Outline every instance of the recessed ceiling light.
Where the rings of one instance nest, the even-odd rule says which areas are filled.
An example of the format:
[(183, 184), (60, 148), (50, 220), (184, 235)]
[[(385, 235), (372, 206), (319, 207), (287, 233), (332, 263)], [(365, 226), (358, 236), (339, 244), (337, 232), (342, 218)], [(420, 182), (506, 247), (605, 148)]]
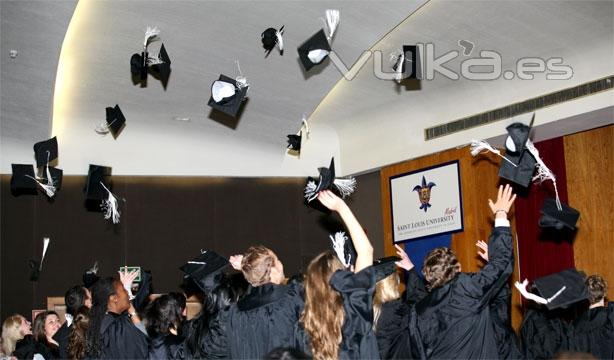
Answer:
[(190, 122), (192, 118), (188, 117), (175, 116), (171, 118), (176, 121)]

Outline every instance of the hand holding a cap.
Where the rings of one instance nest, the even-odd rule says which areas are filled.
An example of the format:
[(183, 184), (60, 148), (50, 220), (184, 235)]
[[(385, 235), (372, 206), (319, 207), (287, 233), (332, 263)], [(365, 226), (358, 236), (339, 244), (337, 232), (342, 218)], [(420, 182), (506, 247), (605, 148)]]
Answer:
[(324, 190), (319, 192), (317, 198), (324, 206), (330, 210), (338, 212), (345, 206), (347, 206), (343, 200), (336, 195), (330, 190)]
[(489, 204), (491, 210), (495, 216), (495, 218), (499, 218), (506, 219), (509, 211), (516, 198), (516, 195), (512, 193), (512, 187), (508, 184), (506, 184), (505, 187), (499, 186), (497, 198), (496, 202), (494, 202), (490, 199), (488, 200)]

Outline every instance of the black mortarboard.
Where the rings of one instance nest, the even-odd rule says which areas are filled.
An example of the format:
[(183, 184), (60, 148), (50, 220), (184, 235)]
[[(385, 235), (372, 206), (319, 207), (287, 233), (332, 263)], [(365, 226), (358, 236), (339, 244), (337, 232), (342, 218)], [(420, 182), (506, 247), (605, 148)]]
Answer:
[(506, 127), (507, 133), (508, 131), (508, 136), (505, 143), (507, 152), (515, 153), (517, 154), (521, 152), (526, 148), (526, 144), (530, 136), (530, 132), (534, 122), (535, 117), (535, 113), (533, 113), (529, 126), (519, 122), (513, 123)]
[(354, 265), (356, 261), (357, 253), (350, 238), (342, 231), (338, 231), (333, 235), (329, 235), (331, 242), (330, 244), (332, 249), (336, 254), (340, 261), (347, 267)]
[(33, 148), (34, 148), (36, 163), (36, 167), (40, 167), (45, 166), (50, 162), (54, 160), (58, 157), (58, 148), (57, 137), (53, 137), (53, 138), (43, 141), (36, 143)]
[(556, 200), (552, 198), (545, 199), (541, 211), (542, 215), (539, 221), (539, 226), (543, 228), (554, 228), (558, 230), (562, 230), (565, 227), (571, 230), (574, 230), (577, 221), (580, 215), (579, 211), (576, 210), (563, 203), (561, 203), (562, 210), (559, 210), (556, 204)]
[(82, 279), (83, 283), (86, 288), (91, 288), (100, 278), (97, 273), (98, 273), (98, 262), (96, 261), (93, 267), (86, 270), (83, 274)]
[(505, 160), (501, 161), (501, 165), (499, 171), (499, 177), (509, 180), (524, 187), (528, 187), (532, 180), (536, 167), (536, 160), (530, 152), (526, 150), (522, 150), (519, 155), (506, 151), (505, 157), (517, 165), (516, 167)]
[(215, 109), (233, 117), (236, 117), (247, 93), (249, 86), (240, 84), (235, 80), (224, 75), (220, 75), (219, 79), (212, 84), (211, 91), (211, 97), (208, 102), (208, 105)]
[(131, 71), (132, 76), (136, 79), (141, 81), (145, 81), (147, 77), (147, 63), (148, 53), (146, 52), (134, 53), (131, 57), (130, 61)]
[(269, 53), (276, 47), (274, 46), (279, 46), (281, 55), (283, 52), (283, 39), (280, 44), (281, 35), (283, 34), (284, 25), (279, 30), (272, 28), (267, 28), (261, 35), (261, 39), (263, 47), (265, 50), (265, 57), (269, 55)]
[(229, 263), (228, 259), (224, 258), (213, 251), (201, 251), (201, 254), (197, 257), (180, 267), (180, 270), (186, 274), (186, 277), (191, 277), (201, 290), (205, 292), (209, 291), (218, 284), (220, 280), (224, 275), (223, 271)]
[(397, 256), (390, 256), (374, 260), (373, 265), (375, 271), (375, 275), (376, 281), (382, 280), (392, 274), (396, 271), (396, 262), (402, 260)]
[(298, 49), (299, 57), (305, 71), (309, 71), (314, 66), (322, 62), (327, 57), (331, 50), (328, 40), (323, 29), (320, 29), (319, 31), (301, 45)]
[(585, 284), (585, 277), (574, 268), (570, 268), (557, 273), (535, 279), (533, 283), (540, 296), (550, 301), (545, 304), (548, 309), (564, 308), (575, 303), (588, 299), (588, 290)]
[(30, 164), (12, 164), (12, 175), (10, 183), (11, 187), (11, 192), (16, 195), (25, 194), (36, 194), (37, 187), (37, 183), (35, 179), (34, 167)]
[(96, 200), (100, 201), (104, 200), (108, 198), (108, 193), (101, 184), (101, 181), (109, 190), (111, 187), (109, 179), (111, 175), (111, 167), (108, 167), (90, 164), (89, 167), (87, 180), (85, 189), (84, 189), (86, 196), (86, 200)]
[(288, 141), (287, 139), (288, 144), (287, 148), (291, 150), (300, 152), (301, 147), (302, 133), (303, 132), (299, 132), (299, 134), (291, 134), (287, 135)]
[(316, 194), (324, 190), (331, 189), (333, 185), (335, 178), (334, 157), (332, 157), (329, 168), (323, 168), (325, 167), (318, 168), (319, 174), (318, 182), (315, 191)]
[(419, 51), (419, 47), (415, 45), (403, 45), (403, 53), (399, 57), (397, 63), (393, 66), (393, 70), (397, 71), (400, 75), (396, 80), (411, 79), (422, 79), (422, 72), (421, 57)]
[(116, 103), (115, 107), (106, 107), (106, 122), (109, 130), (115, 138), (116, 138), (126, 122), (125, 117), (119, 106)]
[(40, 262), (32, 259), (28, 261), (28, 265), (31, 269), (30, 276), (29, 280), (33, 282), (37, 282), (39, 278), (41, 270), (40, 267)]
[(161, 81), (165, 89), (171, 72), (171, 61), (169, 56), (165, 48), (164, 44), (162, 44), (158, 55), (159, 63), (151, 65), (152, 75)]

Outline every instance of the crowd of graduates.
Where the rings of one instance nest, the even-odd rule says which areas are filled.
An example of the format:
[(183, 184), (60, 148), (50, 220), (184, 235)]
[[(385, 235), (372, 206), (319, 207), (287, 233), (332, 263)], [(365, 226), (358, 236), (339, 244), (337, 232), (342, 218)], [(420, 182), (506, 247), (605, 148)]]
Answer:
[(496, 200), (488, 202), (495, 220), (488, 243), (477, 243), (484, 262), (480, 272), (464, 273), (454, 252), (448, 248), (436, 248), (425, 257), (422, 269), (416, 269), (403, 249), (397, 246), (397, 257), (374, 260), (372, 243), (345, 202), (329, 190), (321, 191), (316, 199), (342, 219), (351, 240), (351, 248), (342, 244), (321, 253), (310, 262), (304, 274), (287, 278), (281, 261), (272, 250), (259, 245), (226, 259), (208, 250), (181, 268), (203, 294), (202, 311), (192, 319), (186, 320), (186, 296), (182, 293), (167, 293), (150, 300), (151, 274), (143, 270), (139, 289), (133, 296), (130, 289), (137, 272), (122, 272), (118, 278), (84, 274), (84, 283), (70, 288), (65, 295), (66, 313), (64, 323), (53, 310), (40, 313), (32, 324), (22, 315), (13, 315), (4, 320), (2, 328), (2, 357), (24, 359), (207, 359), (212, 358), (257, 359), (485, 359), (614, 358), (614, 306), (605, 302), (607, 284), (598, 274), (582, 278), (582, 285), (589, 298), (559, 297), (568, 300), (554, 307), (552, 298), (547, 304), (534, 304), (526, 310), (519, 337), (510, 323), (511, 290), (510, 281), (514, 260), (508, 213), (515, 199), (510, 186), (499, 187)]

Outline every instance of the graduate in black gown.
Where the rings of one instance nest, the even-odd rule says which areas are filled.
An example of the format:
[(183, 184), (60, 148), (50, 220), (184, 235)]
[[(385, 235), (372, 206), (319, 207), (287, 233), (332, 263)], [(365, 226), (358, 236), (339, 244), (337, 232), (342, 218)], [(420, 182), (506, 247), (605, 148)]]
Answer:
[(68, 358), (67, 350), (70, 333), (73, 327), (73, 320), (80, 308), (84, 306), (91, 309), (91, 294), (89, 290), (81, 285), (76, 285), (67, 290), (64, 296), (66, 308), (65, 321), (53, 337), (53, 339), (59, 344), (59, 353), (61, 358)]
[(333, 251), (323, 252), (310, 262), (304, 279), (305, 293), (305, 308), (302, 314), (297, 332), (297, 345), (303, 351), (312, 355), (314, 359), (379, 359), (379, 353), (373, 327), (373, 297), (376, 280), (376, 269), (373, 265), (373, 248), (367, 236), (347, 205), (328, 189), (318, 194), (318, 200), (329, 209), (339, 214), (349, 232), (357, 255), (353, 271), (348, 270)]
[[(490, 208), (495, 216), (495, 226), (489, 239), (489, 261), (478, 273), (461, 273), (460, 264), (451, 250), (447, 248), (437, 248), (430, 252), (425, 259), (423, 270), (429, 291), (428, 295), (416, 304), (410, 316), (410, 336), (412, 336), (412, 349), (415, 357), (428, 358), (494, 359), (499, 357), (489, 304), (508, 279), (512, 271), (513, 258), (511, 234), (507, 214), (515, 199), (510, 185), (499, 188), (496, 202), (489, 201)], [(417, 290), (408, 288), (408, 294), (417, 292)]]
[(243, 255), (235, 255), (230, 258), (231, 265), (236, 269), (241, 271), (250, 285), (246, 293), (237, 303), (232, 305), (228, 314), (228, 328), (227, 333), (230, 357), (234, 359), (259, 359), (277, 347), (291, 347), (294, 343), (294, 327), (298, 320), (303, 304), (301, 285), (295, 281), (284, 285), (285, 279), (283, 265), (274, 252), (262, 245), (250, 247)]
[(168, 293), (157, 298), (148, 305), (145, 314), (147, 332), (150, 338), (148, 359), (185, 359), (184, 346), (184, 341), (183, 337), (179, 335), (186, 308), (186, 300), (184, 295), (179, 293)]
[(602, 359), (614, 359), (614, 304), (610, 303), (606, 304), (605, 299), (607, 292), (607, 283), (600, 275), (591, 275), (586, 280), (589, 295), (590, 307), (573, 321), (572, 349), (575, 351), (589, 353), (597, 358)]
[(129, 300), (129, 296), (123, 284), (118, 280), (109, 277), (98, 280), (92, 288), (92, 306), (87, 337), (86, 353), (88, 358), (117, 359), (145, 359), (148, 354), (148, 341), (143, 329), (138, 329), (137, 325), (142, 326), (139, 318)]

